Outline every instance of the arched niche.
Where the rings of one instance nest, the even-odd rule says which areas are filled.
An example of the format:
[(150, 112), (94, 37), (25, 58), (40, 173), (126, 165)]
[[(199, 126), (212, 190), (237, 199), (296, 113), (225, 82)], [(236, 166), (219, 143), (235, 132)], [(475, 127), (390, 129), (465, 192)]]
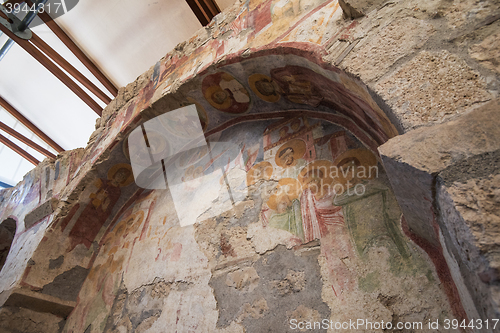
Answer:
[[(173, 328), (174, 323), (201, 322), (201, 318), (185, 309), (197, 306), (196, 313), (211, 314), (217, 303), (217, 327), (224, 328), (241, 319), (241, 310), (250, 307), (260, 315), (244, 319), (242, 324), (249, 332), (261, 332), (269, 328), (277, 332), (284, 331), (291, 320), (300, 318), (304, 312), (338, 322), (359, 318), (375, 321), (375, 315), (388, 313), (388, 307), (401, 322), (417, 316), (455, 315), (454, 306), (440, 285), (438, 273), (422, 249), (412, 242), (400, 225), (401, 212), (376, 154), (346, 128), (332, 121), (312, 116), (302, 109), (285, 109), (262, 118), (245, 119), (208, 135), (210, 150), (200, 148), (180, 152), (170, 164), (178, 177), (176, 183), (168, 182), (168, 189), (145, 189), (116, 215), (101, 239), (99, 252), (79, 295), (81, 300), (68, 320), (68, 325), (77, 331), (87, 329), (83, 324), (114, 329), (119, 325), (85, 311), (93, 304), (104, 304), (102, 311), (119, 322), (126, 319), (127, 314), (117, 312), (115, 304), (124, 299), (126, 309), (157, 314), (167, 308), (176, 313), (178, 320), (171, 321), (158, 315), (149, 319), (157, 326)], [(165, 303), (142, 302), (131, 304), (129, 295), (145, 293), (179, 278), (189, 285), (181, 290), (184, 305), (165, 296)], [(160, 119), (155, 134), (146, 137), (156, 139), (170, 130)], [(405, 310), (409, 303), (417, 314)], [(214, 297), (200, 297), (206, 292)]]
[[(171, 267), (186, 266), (198, 270), (197, 261), (185, 255), (191, 251), (204, 251), (213, 273), (210, 283), (218, 305), (220, 327), (237, 318), (239, 307), (233, 307), (223, 295), (232, 294), (231, 281), (239, 285), (236, 265), (241, 262), (251, 265), (242, 275), (266, 277), (265, 266), (272, 261), (277, 267), (288, 262), (276, 276), (267, 275), (267, 286), (296, 279), (295, 272), (310, 274), (303, 280), (317, 283), (308, 287), (320, 314), (328, 319), (334, 309), (344, 309), (345, 302), (363, 304), (362, 297), (371, 297), (370, 304), (383, 311), (397, 303), (401, 310), (406, 300), (437, 302), (428, 306), (430, 317), (437, 317), (444, 309), (447, 314), (463, 318), (463, 310), (447, 267), (437, 267), (409, 237), (412, 231), (401, 227), (401, 213), (382, 168), (374, 178), (369, 173), (359, 177), (354, 185), (338, 192), (326, 173), (344, 166), (376, 166), (380, 168), (377, 147), (398, 134), (397, 127), (375, 101), (367, 87), (356, 78), (305, 53), (276, 54), (272, 49), (247, 57), (232, 57), (226, 62), (211, 66), (184, 82), (178, 82), (171, 91), (160, 70), (152, 75), (145, 88), (116, 117), (107, 132), (102, 132), (86, 158), (96, 161), (104, 149), (110, 150), (96, 167), (97, 184), (81, 197), (80, 207), (105, 207), (111, 213), (101, 217), (86, 247), (95, 239), (101, 246), (80, 295), (81, 301), (69, 322), (77, 326), (89, 305), (103, 300), (110, 315), (120, 292), (127, 292), (155, 280), (156, 275), (150, 275), (156, 268), (163, 273)], [(169, 188), (170, 193), (152, 188), (139, 189), (123, 177), (114, 178), (140, 149), (134, 146), (129, 134), (136, 130), (149, 141), (143, 147), (155, 145), (152, 155), (171, 152), (173, 138), (183, 131), (191, 120), (196, 120), (206, 139), (213, 142), (216, 148), (211, 155), (203, 149), (177, 151), (171, 165), (178, 171), (176, 189)], [(76, 209), (60, 227), (70, 229), (68, 241), (81, 241), (79, 225), (84, 225), (85, 208), (77, 218)], [(185, 106), (190, 106), (195, 118), (175, 117), (166, 122), (161, 120)], [(228, 159), (217, 146), (218, 142), (230, 142), (236, 148)], [(237, 293), (228, 298), (236, 303), (261, 302), (247, 294), (243, 297)], [(338, 320), (345, 320), (361, 313), (339, 312)], [(295, 302), (285, 303), (288, 307), (281, 317), (298, 309)], [(242, 203), (252, 206), (246, 215), (238, 210)], [(243, 228), (240, 239), (232, 235), (232, 228)], [(147, 169), (151, 155), (145, 153), (141, 162)], [(105, 325), (96, 318), (87, 318), (93, 326)], [(259, 327), (268, 329), (273, 322), (262, 320)], [(289, 155), (294, 171), (285, 170)], [(260, 289), (261, 295), (271, 295), (276, 291)], [(270, 312), (277, 310), (276, 304), (268, 300)], [(311, 189), (316, 181), (329, 186)], [(109, 147), (111, 133), (120, 134)], [(306, 260), (296, 259), (304, 253), (312, 253)], [(210, 308), (208, 298), (198, 306)], [(230, 220), (237, 215), (245, 217), (242, 221)], [(248, 258), (241, 252), (253, 248)], [(116, 193), (116, 198), (109, 201), (109, 193)], [(179, 214), (188, 214), (185, 224)], [(160, 173), (169, 166), (160, 164)], [(446, 283), (444, 289), (439, 286), (439, 280)], [(104, 291), (103, 285), (114, 287)], [(421, 288), (428, 296), (422, 298)]]
[[(296, 117), (303, 117), (332, 123), (348, 132), (365, 148), (369, 150), (378, 158), (378, 147), (394, 136), (398, 135), (398, 125), (391, 114), (379, 101), (363, 82), (342, 70), (322, 61), (316, 53), (297, 48), (284, 47), (273, 49), (265, 49), (246, 56), (237, 55), (229, 56), (226, 61), (211, 66), (199, 72), (184, 82), (179, 82), (175, 89), (171, 89), (172, 82), (168, 82), (160, 71), (152, 75), (149, 82), (137, 97), (115, 121), (122, 124), (125, 130), (136, 128), (139, 124), (151, 121), (185, 105), (194, 104), (205, 136), (208, 138), (241, 125), (268, 121), (285, 122)], [(457, 317), (465, 317), (453, 282), (446, 282), (446, 291)], [(186, 126), (180, 119), (171, 123), (164, 131), (172, 133)], [(452, 280), (448, 267), (439, 269), (439, 279), (446, 281)], [(155, 137), (164, 143), (161, 149), (169, 150), (169, 138), (160, 136)], [(428, 253), (432, 258), (439, 257), (435, 264), (444, 262), (442, 253)], [(124, 139), (122, 149), (127, 159), (130, 142)], [(431, 232), (425, 237), (438, 238), (437, 234), (430, 228)], [(414, 228), (409, 228), (408, 233), (414, 232)], [(158, 94), (159, 90), (166, 95)], [(281, 145), (282, 142), (272, 144)], [(400, 228), (399, 221), (396, 228)]]
[(5, 263), (11, 247), (13, 241), (16, 233), (16, 221), (12, 218), (8, 218), (0, 224), (0, 270), (2, 269)]

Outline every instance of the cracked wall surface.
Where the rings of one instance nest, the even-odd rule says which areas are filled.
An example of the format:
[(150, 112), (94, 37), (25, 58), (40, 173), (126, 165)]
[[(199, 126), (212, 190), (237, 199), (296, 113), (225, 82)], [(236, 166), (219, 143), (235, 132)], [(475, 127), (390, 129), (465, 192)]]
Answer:
[[(455, 315), (449, 302), (454, 300), (440, 286), (440, 278), (426, 253), (405, 236), (400, 224), (401, 214), (382, 168), (370, 177), (360, 172), (366, 163), (378, 164), (376, 157), (353, 136), (332, 123), (303, 117), (285, 118), (281, 120), (256, 121), (233, 126), (216, 135), (218, 140), (235, 144), (242, 156), (227, 163), (228, 152), (224, 151), (218, 159), (194, 159), (190, 162), (195, 168), (209, 163), (215, 170), (226, 165), (226, 173), (239, 181), (232, 184), (234, 202), (222, 191), (227, 187), (219, 176), (213, 177), (209, 174), (195, 186), (188, 182), (184, 182), (184, 191), (195, 198), (193, 202), (185, 201), (181, 207), (175, 205), (173, 195), (167, 190), (144, 191), (109, 227), (101, 242), (101, 247), (83, 287), (74, 311), (68, 318), (64, 332), (156, 331), (161, 328), (200, 331), (289, 332), (292, 320), (326, 320), (341, 321), (361, 318), (391, 322), (443, 318)], [(328, 189), (330, 175), (319, 175), (322, 187), (316, 190), (303, 176), (309, 168), (320, 172), (325, 165), (333, 172), (336, 161), (342, 161), (347, 155), (365, 162), (357, 167), (352, 180), (364, 193), (352, 194), (354, 185), (342, 192)], [(313, 143), (293, 167), (280, 163), (278, 151), (291, 144), (297, 151), (309, 134)], [(194, 196), (201, 192), (212, 202), (196, 219), (196, 224), (181, 226), (180, 219), (192, 205), (203, 205), (202, 199)], [(246, 146), (256, 147), (253, 163), (244, 163), (252, 154), (247, 155)], [(273, 170), (263, 174), (254, 172), (265, 163)], [(318, 228), (318, 235), (311, 234), (312, 228)], [(238, 197), (238, 188), (246, 193)], [(286, 135), (282, 129), (291, 129)], [(187, 175), (189, 168), (182, 168)], [(236, 177), (241, 172), (245, 177)], [(189, 154), (198, 156), (196, 151)]]
[[(52, 316), (50, 332), (65, 324), (64, 332), (141, 331), (205, 331), (242, 332), (285, 323), (287, 317), (344, 320), (358, 316), (389, 321), (455, 318), (492, 318), (498, 314), (498, 280), (495, 202), (497, 169), (483, 167), (492, 157), (469, 159), (473, 156), (494, 151), (499, 141), (493, 120), (498, 119), (497, 93), (499, 88), (498, 45), (499, 5), (493, 1), (400, 1), (248, 0), (235, 3), (187, 41), (179, 45), (135, 81), (120, 89), (117, 97), (105, 109), (86, 147), (60, 154), (55, 160), (46, 159), (15, 187), (0, 192), (0, 222), (16, 221), (16, 232), (0, 275), (0, 302), (3, 313), (17, 312), (20, 321)], [(137, 151), (127, 142), (130, 132), (145, 121), (187, 105), (194, 105), (205, 136), (216, 141), (222, 137), (235, 145), (242, 155), (230, 162), (215, 161), (203, 164), (194, 156), (186, 156), (175, 164), (185, 179), (194, 180), (179, 192), (141, 189), (134, 182), (129, 156)], [(330, 201), (306, 192), (305, 179), (321, 166), (340, 166), (361, 156), (368, 161), (382, 161), (378, 177), (357, 179), (367, 191), (353, 197), (340, 192)], [(287, 146), (293, 149), (297, 172), (284, 175), (284, 163), (273, 157)], [(323, 205), (326, 221), (338, 221), (318, 229), (308, 227), (316, 204)], [(275, 257), (285, 260), (283, 271), (274, 273), (264, 259)], [(436, 134), (425, 129), (458, 122), (460, 129)], [(196, 177), (209, 176), (215, 167), (224, 169), (225, 180), (214, 176), (197, 184)], [(469, 116), (489, 106), (489, 124)], [(286, 303), (277, 321), (270, 320), (270, 313), (281, 303)], [(279, 195), (285, 187), (297, 193), (286, 198)], [(221, 184), (225, 181), (234, 191), (227, 197)], [(197, 223), (186, 227), (177, 213)], [(309, 256), (308, 269), (300, 262), (303, 255)], [(260, 175), (258, 181), (248, 183), (248, 175)], [(343, 163), (336, 159), (341, 152), (349, 155)], [(183, 127), (180, 120), (165, 130)], [(271, 176), (266, 175), (268, 164), (274, 169)], [(307, 281), (318, 281), (314, 290)]]

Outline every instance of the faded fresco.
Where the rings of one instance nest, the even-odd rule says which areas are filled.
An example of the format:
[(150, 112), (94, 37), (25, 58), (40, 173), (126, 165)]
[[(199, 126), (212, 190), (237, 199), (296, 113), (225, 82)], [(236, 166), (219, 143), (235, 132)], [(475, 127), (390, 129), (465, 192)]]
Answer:
[[(12, 317), (35, 319), (41, 311), (64, 333), (121, 332), (289, 332), (291, 320), (329, 320), (341, 322), (359, 318), (376, 322), (425, 321), (448, 318), (465, 318), (476, 310), (463, 308), (464, 292), (455, 285), (462, 277), (449, 268), (448, 252), (430, 199), (421, 197), (434, 223), (423, 230), (436, 241), (431, 244), (405, 222), (379, 159), (377, 148), (399, 133), (373, 92), (357, 78), (339, 67), (338, 60), (377, 37), (378, 32), (364, 37), (369, 25), (386, 28), (387, 11), (395, 9), (398, 15), (430, 15), (423, 10), (402, 8), (408, 4), (386, 3), (365, 21), (339, 22), (342, 12), (337, 0), (247, 0), (231, 12), (217, 16), (211, 25), (164, 57), (134, 83), (123, 89), (99, 119), (87, 148), (63, 153), (55, 161), (47, 160), (28, 174), (18, 186), (0, 193), (0, 236), (0, 264), (6, 260), (0, 274), (0, 303), (15, 306), (0, 308), (0, 326)], [(378, 71), (388, 80), (395, 72)], [(188, 114), (174, 114), (180, 108), (189, 108)], [(412, 46), (404, 55), (419, 51)], [(200, 139), (190, 146), (193, 136)]]
[[(99, 242), (99, 251), (78, 296), (75, 309), (68, 319), (64, 332), (102, 332), (175, 330), (210, 331), (260, 332), (269, 327), (284, 332), (291, 319), (309, 317), (342, 320), (359, 316), (354, 305), (362, 301), (370, 305), (371, 313), (362, 313), (365, 318), (383, 317), (390, 321), (390, 316), (379, 297), (388, 297), (393, 312), (404, 318), (404, 311), (396, 310), (405, 297), (410, 297), (425, 284), (426, 291), (441, 296), (421, 306), (434, 315), (449, 310), (444, 296), (436, 284), (432, 266), (422, 256), (423, 252), (405, 237), (398, 222), (401, 214), (374, 153), (365, 147), (348, 130), (329, 122), (302, 116), (289, 117), (241, 123), (207, 137), (207, 146), (178, 153), (168, 164), (169, 174), (179, 176), (166, 190), (139, 190), (108, 225)], [(127, 186), (128, 174), (123, 164), (115, 164), (108, 172), (108, 182), (99, 184), (90, 195), (90, 209), (105, 209), (106, 204), (113, 204), (113, 192)], [(398, 291), (399, 299), (393, 299), (392, 289)]]
[[(446, 296), (438, 286), (436, 272), (420, 248), (411, 243), (400, 227), (401, 213), (379, 162), (375, 147), (395, 134), (395, 130), (385, 115), (373, 102), (366, 88), (344, 73), (325, 69), (300, 57), (267, 55), (230, 64), (199, 77), (194, 82), (198, 89), (184, 90), (177, 109), (133, 124), (139, 105), (132, 101), (110, 126), (109, 132), (97, 134), (91, 149), (51, 166), (47, 178), (56, 186), (70, 188), (85, 176), (87, 185), (74, 197), (62, 197), (74, 204), (49, 226), (25, 270), (17, 272), (21, 288), (69, 302), (65, 333), (170, 331), (261, 332), (271, 327), (282, 332), (293, 318), (328, 318), (341, 321), (359, 317), (389, 321), (418, 313), (421, 320), (451, 313)], [(28, 191), (17, 198), (21, 201), (39, 203), (43, 177), (34, 177)], [(96, 171), (86, 176), (83, 161), (96, 162), (107, 148), (111, 156), (100, 163)], [(403, 305), (405, 298), (422, 299), (421, 285), (426, 295), (415, 311), (408, 312)], [(116, 139), (121, 126), (134, 128), (128, 135)], [(160, 79), (153, 76), (148, 86), (155, 87)], [(367, 305), (366, 311), (359, 312), (359, 304)]]

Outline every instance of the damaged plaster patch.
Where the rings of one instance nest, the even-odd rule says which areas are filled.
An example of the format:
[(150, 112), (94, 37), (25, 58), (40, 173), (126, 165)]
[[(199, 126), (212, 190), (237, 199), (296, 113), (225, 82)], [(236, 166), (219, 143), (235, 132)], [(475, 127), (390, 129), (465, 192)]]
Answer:
[(283, 280), (273, 281), (272, 283), (279, 293), (282, 296), (296, 292), (300, 292), (305, 286), (305, 272), (299, 272), (291, 270), (288, 270), (288, 274)]
[(256, 260), (258, 257), (254, 250), (253, 245), (249, 240), (247, 235), (248, 231), (247, 225), (253, 222), (257, 219), (255, 211), (261, 207), (255, 205), (253, 200), (248, 200), (237, 204), (234, 208), (215, 218), (211, 218), (203, 221), (195, 226), (195, 237), (200, 249), (203, 251), (209, 261), (209, 266), (220, 268), (227, 267), (239, 262), (247, 260)]
[(297, 322), (321, 322), (322, 318), (319, 312), (315, 310), (301, 304), (294, 311), (288, 312), (287, 313), (288, 317), (292, 318), (297, 320)]
[(237, 317), (236, 322), (241, 323), (244, 319), (248, 318), (257, 319), (262, 318), (269, 309), (266, 300), (263, 298), (260, 299), (255, 301), (251, 304), (246, 302), (240, 310), (240, 315)]
[(34, 333), (43, 332), (60, 332), (62, 326), (64, 326), (65, 321), (64, 319), (49, 313), (43, 313), (23, 308), (11, 307), (2, 307), (0, 310), (0, 332), (13, 332), (11, 333), (26, 332)]
[(54, 259), (49, 259), (49, 269), (56, 269), (61, 267), (64, 261), (64, 256), (62, 255), (61, 254), (58, 258)]
[(89, 270), (84, 268), (80, 266), (76, 266), (71, 269), (59, 275), (50, 283), (45, 285), (41, 291), (44, 294), (57, 297), (63, 300), (72, 301), (76, 301), (79, 292), (88, 274)]
[[(294, 312), (300, 305), (305, 304), (322, 318), (329, 318), (330, 310), (321, 298), (322, 282), (318, 257), (320, 252), (319, 247), (299, 252), (292, 250), (287, 250), (285, 246), (280, 245), (275, 250), (265, 253), (253, 265), (242, 270), (230, 272), (215, 272), (210, 281), (218, 305), (219, 315), (217, 326), (221, 328), (229, 326), (233, 322), (241, 323), (248, 333), (269, 331), (270, 332), (285, 332), (289, 327), (289, 321)], [(259, 277), (258, 284), (252, 291), (242, 292), (233, 286), (230, 281), (235, 281), (236, 276), (241, 276), (245, 271), (248, 276)]]
[(145, 332), (153, 326), (160, 316), (164, 308), (165, 302), (171, 291), (182, 291), (189, 288), (190, 283), (182, 282), (167, 282), (162, 279), (156, 278), (152, 283), (140, 287), (129, 293), (122, 282), (122, 284), (115, 299), (110, 315), (107, 320), (105, 331), (120, 332), (125, 329), (128, 332), (140, 333)]
[(227, 285), (236, 289), (243, 292), (252, 292), (258, 285), (260, 279), (254, 267), (246, 267), (233, 272), (227, 274), (226, 283)]
[(466, 64), (464, 60), (447, 51), (433, 52), (423, 51), (396, 72), (380, 81), (377, 86), (377, 90), (382, 98), (386, 99), (396, 112), (402, 118), (403, 128), (408, 129), (432, 122), (441, 122), (454, 115), (465, 112), (475, 104), (481, 103), (489, 100), (493, 97), (486, 91), (486, 84), (482, 78)]

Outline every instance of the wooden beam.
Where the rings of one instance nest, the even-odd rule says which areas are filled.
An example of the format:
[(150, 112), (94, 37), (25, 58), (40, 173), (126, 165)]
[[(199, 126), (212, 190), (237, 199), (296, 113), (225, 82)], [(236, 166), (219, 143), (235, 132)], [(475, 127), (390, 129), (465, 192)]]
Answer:
[(26, 144), (47, 157), (55, 159), (57, 157), (49, 151), (45, 149), (28, 138), (9, 127), (7, 125), (0, 121), (0, 130), (2, 130), (13, 137)]
[(65, 150), (49, 137), (41, 130), (37, 127), (25, 117), (4, 99), (0, 95), (0, 106), (1, 106), (36, 135), (58, 152), (60, 152)]
[(186, 0), (186, 1), (192, 10), (195, 15), (203, 26), (205, 26), (210, 23), (214, 16), (221, 12), (216, 3), (212, 0)]
[(195, 3), (198, 8), (201, 12), (208, 23), (204, 24), (204, 25), (208, 24), (211, 20), (210, 14), (206, 11), (200, 3), (199, 0), (194, 0)]
[[(57, 24), (50, 16), (48, 13), (44, 12), (42, 13), (38, 13), (38, 15), (42, 20), (52, 31), (65, 45), (89, 70), (106, 88), (115, 98), (117, 96), (118, 90), (115, 86), (102, 72), (93, 62), (73, 41)], [(32, 2), (30, 0), (26, 0), (27, 4), (31, 6)]]
[(13, 33), (6, 27), (0, 24), (0, 30), (13, 40), (47, 69), (54, 75), (62, 82), (79, 97), (100, 116), (102, 115), (102, 108), (75, 82), (69, 77), (55, 64), (49, 59), (39, 50), (32, 44), (27, 40), (22, 39), (18, 37)]
[(17, 153), (30, 162), (35, 165), (38, 165), (40, 162), (34, 157), (21, 148), (11, 141), (7, 139), (7, 138), (0, 134), (0, 143), (2, 143)]
[(111, 102), (111, 98), (109, 97), (89, 80), (53, 49), (47, 44), (38, 36), (32, 31), (32, 37), (30, 40), (34, 45), (48, 56), (52, 60), (89, 90), (105, 103), (108, 104)]
[(209, 11), (211, 12), (212, 18), (221, 12), (216, 2), (212, 0), (202, 0), (204, 4), (208, 7)]

